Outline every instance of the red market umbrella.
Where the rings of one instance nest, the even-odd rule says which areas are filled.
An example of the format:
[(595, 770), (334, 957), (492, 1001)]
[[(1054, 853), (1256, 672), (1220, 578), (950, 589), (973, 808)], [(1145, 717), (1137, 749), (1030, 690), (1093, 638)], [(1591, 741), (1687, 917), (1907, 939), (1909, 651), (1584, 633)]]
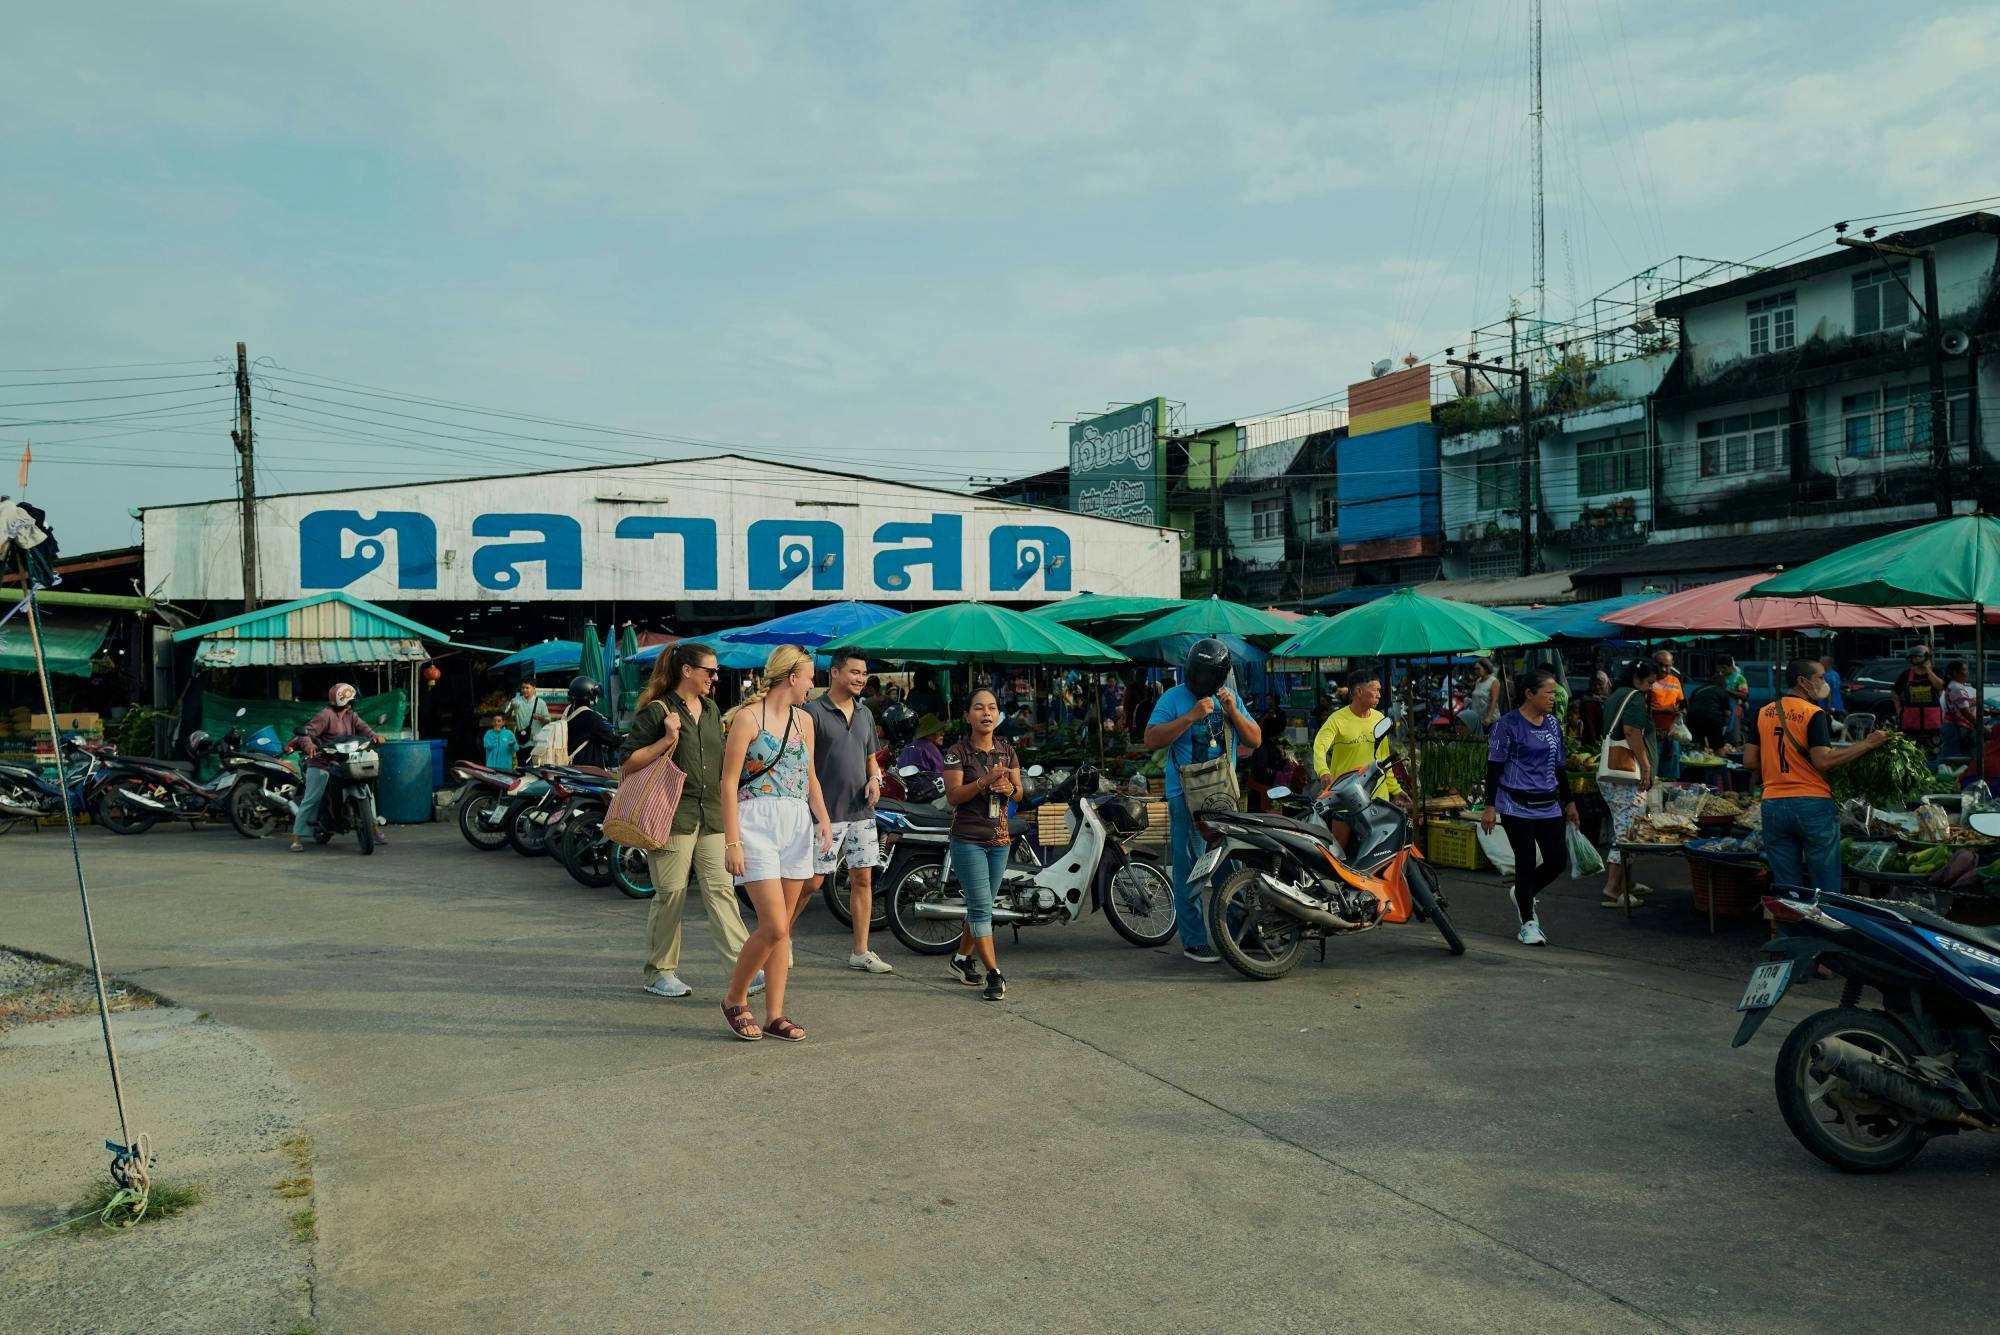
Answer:
[(1773, 634), (1803, 629), (1894, 630), (1941, 626), (1970, 626), (1975, 621), (1971, 609), (1928, 607), (1873, 607), (1831, 601), (1817, 597), (1790, 598), (1742, 597), (1750, 588), (1774, 577), (1769, 573), (1759, 573), (1701, 586), (1633, 605), (1605, 617), (1619, 626), (1656, 632)]

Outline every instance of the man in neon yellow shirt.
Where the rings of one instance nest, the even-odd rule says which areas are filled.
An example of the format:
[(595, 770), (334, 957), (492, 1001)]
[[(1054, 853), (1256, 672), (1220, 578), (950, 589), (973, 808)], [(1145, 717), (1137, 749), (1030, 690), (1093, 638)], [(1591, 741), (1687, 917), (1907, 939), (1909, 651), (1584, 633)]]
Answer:
[[(1313, 770), (1327, 788), (1335, 778), (1389, 756), (1386, 737), (1378, 743), (1373, 736), (1381, 693), (1381, 682), (1364, 668), (1349, 675), (1350, 703), (1330, 715), (1317, 733), (1313, 746)], [(1401, 801), (1405, 798), (1392, 772), (1386, 769), (1375, 795)]]

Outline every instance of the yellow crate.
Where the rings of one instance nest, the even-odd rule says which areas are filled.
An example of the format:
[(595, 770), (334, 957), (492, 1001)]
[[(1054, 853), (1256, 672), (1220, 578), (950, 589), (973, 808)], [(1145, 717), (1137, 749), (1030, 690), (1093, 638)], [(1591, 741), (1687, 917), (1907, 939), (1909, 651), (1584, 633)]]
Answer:
[(1426, 827), (1426, 857), (1438, 866), (1467, 870), (1481, 870), (1491, 867), (1478, 844), (1476, 825), (1461, 821), (1432, 821)]
[(1044, 847), (1065, 846), (1070, 840), (1065, 807), (1052, 804), (1046, 804), (1037, 809), (1037, 838)]

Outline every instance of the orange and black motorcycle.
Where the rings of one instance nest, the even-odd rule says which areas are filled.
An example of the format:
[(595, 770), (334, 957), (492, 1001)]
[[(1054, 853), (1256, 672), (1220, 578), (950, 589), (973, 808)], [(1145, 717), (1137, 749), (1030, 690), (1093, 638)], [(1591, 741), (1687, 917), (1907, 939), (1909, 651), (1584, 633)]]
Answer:
[[(1206, 912), (1210, 940), (1224, 959), (1245, 976), (1259, 981), (1280, 978), (1296, 966), (1308, 941), (1370, 930), (1382, 924), (1416, 919), (1434, 924), (1454, 956), (1466, 949), (1449, 918), (1436, 872), (1415, 847), (1408, 812), (1375, 794), (1385, 772), (1381, 761), (1339, 777), (1324, 795), (1308, 798), (1273, 788), (1269, 797), (1298, 815), (1208, 811), (1198, 818), (1215, 839), (1193, 870), (1192, 883), (1208, 888)], [(1385, 715), (1376, 725), (1378, 742), (1394, 726)]]

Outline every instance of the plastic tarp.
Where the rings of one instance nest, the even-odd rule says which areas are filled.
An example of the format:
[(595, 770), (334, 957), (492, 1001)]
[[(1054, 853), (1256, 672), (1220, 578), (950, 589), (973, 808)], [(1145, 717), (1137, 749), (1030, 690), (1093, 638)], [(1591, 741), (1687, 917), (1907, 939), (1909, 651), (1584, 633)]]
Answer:
[[(202, 727), (218, 738), (231, 727), (240, 728), (246, 736), (266, 726), (274, 728), (280, 737), (287, 741), (327, 704), (324, 698), (308, 701), (252, 700), (229, 698), (205, 691), (202, 696)], [(378, 732), (387, 733), (403, 728), (406, 717), (409, 697), (405, 691), (391, 691), (382, 694), (356, 698), (355, 708), (365, 722)], [(242, 717), (235, 716), (239, 707), (245, 711)]]
[(1656, 595), (1636, 594), (1571, 604), (1535, 607), (1505, 607), (1497, 609), (1517, 621), (1548, 634), (1552, 638), (1595, 640), (1622, 638), (1626, 633), (1618, 623), (1615, 614), (1652, 600)]
[[(51, 673), (88, 678), (92, 675), (90, 665), (109, 631), (109, 617), (54, 613), (37, 603), (45, 661)], [(27, 613), (22, 610), (0, 627), (0, 672), (34, 674), (37, 670)]]

